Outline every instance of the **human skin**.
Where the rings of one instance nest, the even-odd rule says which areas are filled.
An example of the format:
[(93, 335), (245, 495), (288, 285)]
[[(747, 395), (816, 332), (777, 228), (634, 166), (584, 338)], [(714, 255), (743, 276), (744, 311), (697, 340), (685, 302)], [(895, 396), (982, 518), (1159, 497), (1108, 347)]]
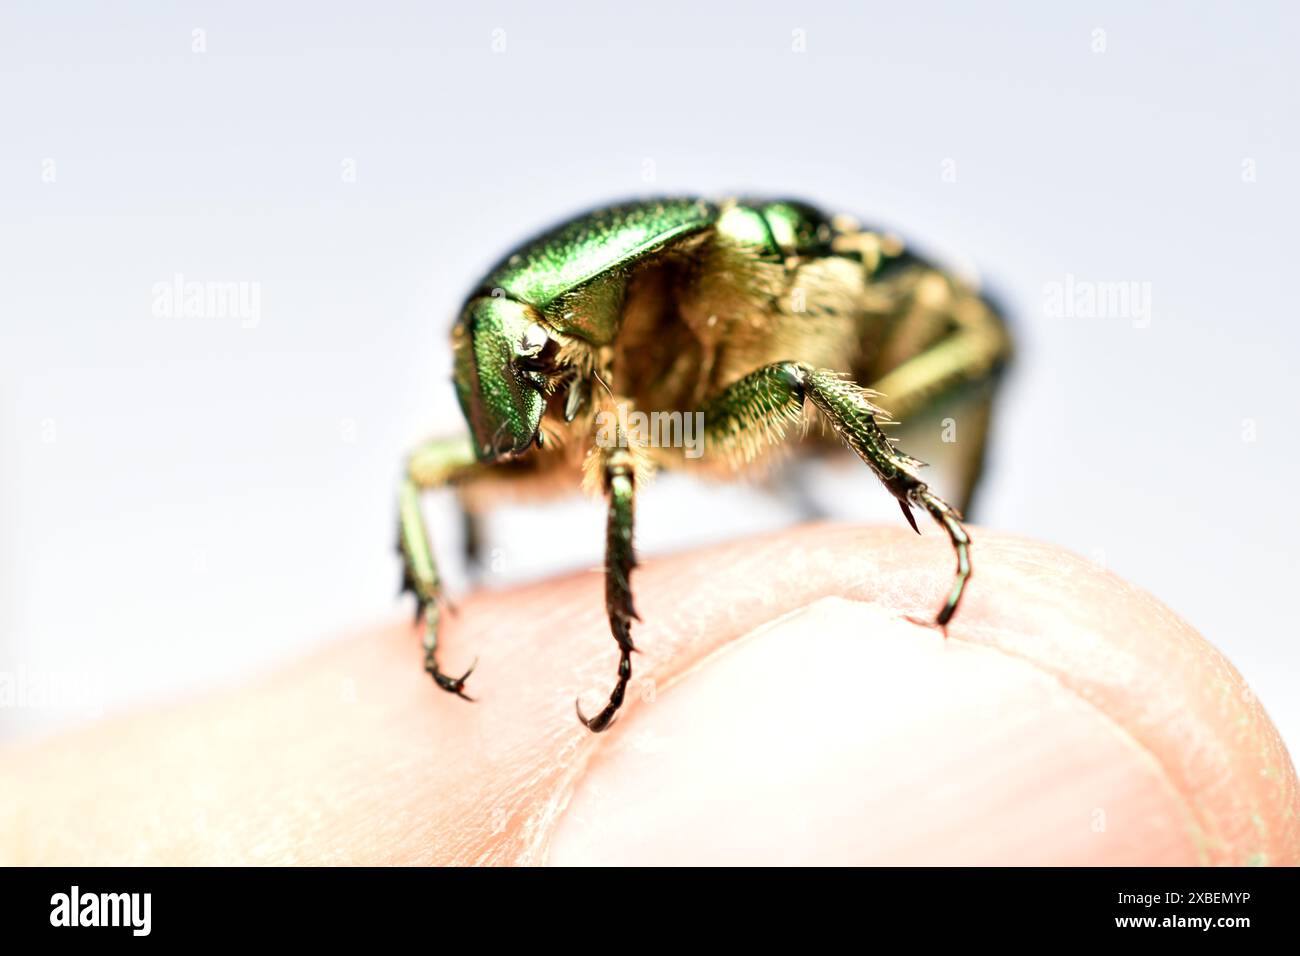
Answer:
[(437, 691), (420, 668), (419, 632), (406, 621), (374, 628), (238, 688), (101, 723), (52, 740), (11, 747), (0, 755), (0, 864), (481, 864), (485, 863), (1300, 864), (1300, 797), (1290, 757), (1257, 699), (1222, 655), (1156, 599), (1080, 558), (1045, 544), (974, 528), (975, 576), (947, 635), (908, 619), (929, 619), (950, 582), (952, 555), (943, 537), (875, 527), (816, 525), (644, 563), (633, 575), (638, 607), (636, 675), (625, 710), (609, 732), (594, 736), (577, 724), (573, 699), (594, 712), (609, 691), (616, 654), (604, 619), (601, 576), (594, 572), (466, 598), (445, 626), (444, 660), (451, 671), (479, 656), (469, 704)]

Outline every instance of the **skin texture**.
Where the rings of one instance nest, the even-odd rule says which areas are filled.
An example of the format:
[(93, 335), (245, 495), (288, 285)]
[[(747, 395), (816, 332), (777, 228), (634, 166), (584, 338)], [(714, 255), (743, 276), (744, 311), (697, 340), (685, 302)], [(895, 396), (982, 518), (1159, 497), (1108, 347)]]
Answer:
[(343, 641), (264, 679), (196, 701), (108, 721), (55, 740), (15, 747), (0, 755), (0, 863), (370, 863), (447, 864), (504, 863), (1300, 864), (1300, 798), (1292, 762), (1258, 701), (1225, 658), (1154, 598), (1085, 561), (1048, 545), (973, 529), (975, 576), (947, 638), (907, 617), (927, 618), (950, 582), (952, 554), (944, 537), (899, 528), (810, 526), (688, 554), (644, 561), (635, 576), (640, 613), (638, 671), (619, 719), (606, 735), (591, 735), (573, 719), (575, 694), (591, 708), (608, 692), (611, 657), (599, 571), (468, 598), (447, 622), (444, 647), (453, 668), (479, 656), (472, 706), (436, 691), (420, 668), (420, 632), (403, 621)]

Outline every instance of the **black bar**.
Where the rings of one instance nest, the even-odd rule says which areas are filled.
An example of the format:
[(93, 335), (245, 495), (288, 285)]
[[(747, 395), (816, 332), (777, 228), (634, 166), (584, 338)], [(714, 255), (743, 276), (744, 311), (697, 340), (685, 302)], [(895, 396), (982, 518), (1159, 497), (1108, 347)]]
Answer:
[[(789, 927), (806, 939), (848, 932), (868, 945), (904, 933), (906, 938), (973, 940), (1122, 939), (1183, 942), (1199, 936), (1219, 943), (1295, 936), (1300, 886), (1295, 870), (1239, 869), (1006, 869), (577, 871), (364, 869), (50, 869), (1, 870), (0, 923), (7, 946), (35, 936), (47, 941), (72, 935), (89, 943), (106, 939), (229, 942), (372, 940), (399, 934), (464, 948), (498, 940), (503, 930), (544, 946), (556, 944), (578, 951), (598, 947), (622, 926), (638, 926), (636, 936), (677, 934), (686, 926), (701, 926), (701, 939), (721, 933), (733, 943)], [(68, 919), (75, 885), (82, 913), (119, 911), (117, 927), (51, 925)], [(115, 897), (104, 907), (99, 894), (148, 894), (148, 936), (143, 935), (144, 897)]]

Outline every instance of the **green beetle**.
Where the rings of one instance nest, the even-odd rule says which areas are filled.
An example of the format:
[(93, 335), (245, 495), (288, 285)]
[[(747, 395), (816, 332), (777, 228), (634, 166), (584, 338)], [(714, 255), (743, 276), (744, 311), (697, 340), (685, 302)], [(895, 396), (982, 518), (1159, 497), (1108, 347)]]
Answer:
[[(944, 628), (959, 606), (970, 571), (970, 538), (960, 522), (980, 476), (995, 385), (1011, 351), (1011, 340), (998, 310), (971, 284), (912, 253), (895, 237), (799, 202), (679, 198), (636, 201), (590, 211), (524, 244), (493, 268), (466, 301), (452, 332), (455, 389), (469, 429), (468, 439), (429, 441), (410, 455), (400, 493), (400, 544), (405, 580), (425, 621), (425, 666), (439, 687), (465, 698), (465, 678), (445, 675), (437, 661), (441, 586), (419, 503), (422, 490), (454, 484), (470, 516), (479, 509), (474, 489), (512, 484), (562, 489), (582, 485), (607, 499), (606, 608), (620, 655), (616, 683), (606, 706), (593, 717), (577, 716), (594, 733), (607, 728), (623, 702), (631, 674), (633, 604), (629, 580), (635, 561), (632, 540), (635, 489), (661, 467), (724, 476), (763, 466), (789, 426), (809, 416), (829, 426), (809, 433), (804, 448), (844, 442), (873, 470), (919, 533), (910, 507), (922, 508), (947, 532), (957, 556), (955, 580), (934, 621)], [(971, 410), (964, 420), (959, 509), (946, 504), (918, 475), (922, 463), (901, 452), (880, 427), (940, 408), (960, 395)], [(686, 448), (679, 425), (699, 422), (699, 443)], [(664, 417), (674, 427), (646, 430), (646, 413)]]

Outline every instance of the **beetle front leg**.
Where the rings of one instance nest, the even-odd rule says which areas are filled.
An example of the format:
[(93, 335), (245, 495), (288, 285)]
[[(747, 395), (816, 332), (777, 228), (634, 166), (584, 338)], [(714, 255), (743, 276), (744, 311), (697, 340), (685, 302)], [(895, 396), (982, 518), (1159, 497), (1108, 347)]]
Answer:
[(412, 592), (416, 599), (416, 622), (423, 616), (425, 624), (424, 648), (426, 670), (440, 688), (467, 700), (473, 700), (464, 691), (464, 683), (474, 669), (473, 665), (459, 678), (447, 676), (439, 667), (437, 654), (442, 588), (420, 504), (420, 491), (443, 486), (458, 478), (473, 474), (478, 468), (468, 442), (462, 439), (434, 441), (423, 445), (411, 455), (399, 492), (399, 513), (400, 517), (399, 548), (404, 567), (403, 590)]
[(953, 585), (935, 620), (938, 626), (945, 627), (956, 611), (971, 573), (969, 551), (971, 539), (961, 523), (961, 515), (932, 491), (915, 472), (923, 463), (899, 451), (880, 428), (879, 420), (889, 420), (885, 412), (872, 404), (869, 398), (874, 394), (833, 371), (811, 369), (805, 366), (798, 368), (802, 376), (802, 389), (839, 435), (872, 470), (898, 501), (905, 516), (915, 531), (920, 532), (908, 506), (913, 504), (923, 508), (948, 534), (957, 558), (957, 566)]
[(630, 633), (631, 621), (639, 618), (633, 605), (629, 576), (636, 563), (633, 542), (635, 479), (632, 457), (627, 448), (602, 449), (604, 460), (602, 475), (608, 505), (606, 535), (605, 582), (606, 608), (611, 631), (619, 647), (620, 655), (616, 684), (605, 707), (592, 718), (585, 717), (579, 702), (574, 702), (578, 718), (591, 732), (598, 733), (608, 728), (623, 703), (632, 672), (631, 655), (635, 650)]
[(804, 363), (786, 362), (764, 367), (737, 381), (703, 406), (707, 443), (720, 452), (750, 459), (765, 445), (782, 439), (786, 425), (800, 418), (805, 401), (811, 401), (850, 448), (863, 460), (898, 501), (911, 527), (920, 533), (909, 506), (920, 506), (947, 532), (956, 555), (957, 567), (953, 585), (934, 622), (944, 628), (956, 612), (971, 573), (969, 536), (957, 511), (937, 496), (915, 472), (923, 464), (898, 450), (881, 429), (879, 421), (889, 421), (885, 413), (870, 402), (871, 393), (832, 370), (815, 369)]

